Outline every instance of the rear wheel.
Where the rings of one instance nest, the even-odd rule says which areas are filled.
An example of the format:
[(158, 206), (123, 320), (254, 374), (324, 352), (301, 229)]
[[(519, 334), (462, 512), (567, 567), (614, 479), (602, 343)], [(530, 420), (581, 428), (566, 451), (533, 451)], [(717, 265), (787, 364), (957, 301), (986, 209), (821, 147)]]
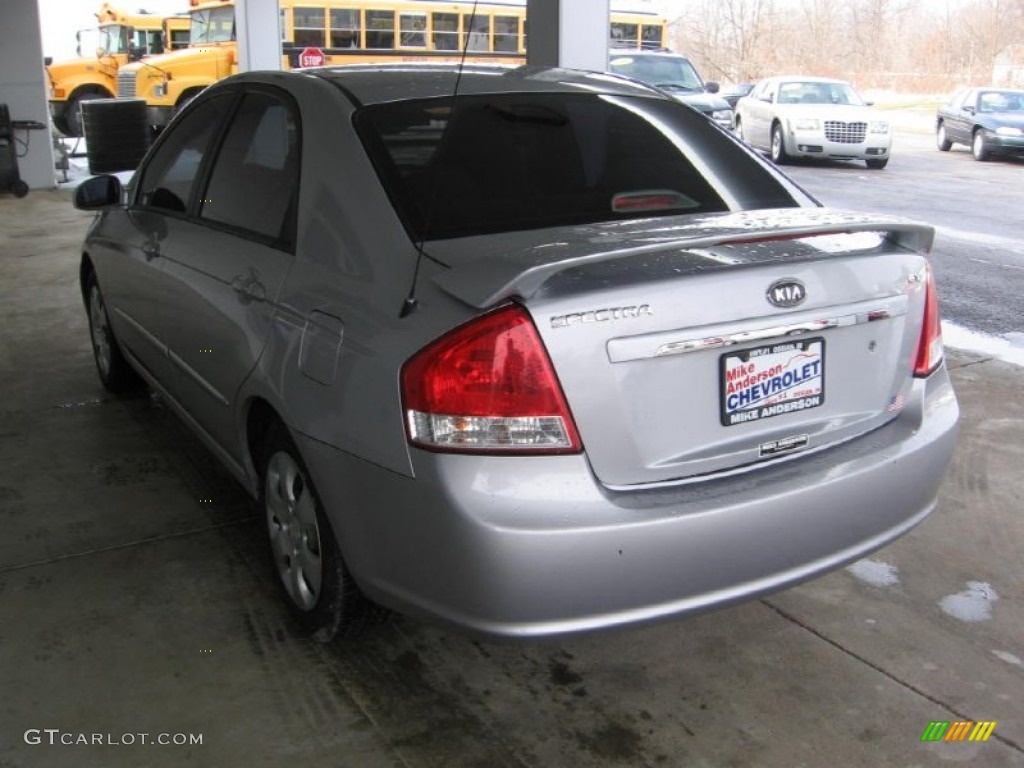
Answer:
[(325, 514), (310, 476), (292, 440), (283, 426), (276, 424), (269, 429), (265, 442), (261, 494), (261, 505), (265, 516), (272, 560), (291, 612), (303, 628), (322, 643), (359, 630), (367, 613), (368, 605), (346, 568), (332, 528)]
[(941, 151), (949, 151), (952, 146), (952, 142), (948, 140), (944, 123), (940, 123), (937, 128), (936, 137), (936, 142), (937, 148)]
[(871, 158), (865, 160), (867, 168), (877, 170), (883, 169), (887, 166), (889, 159), (887, 158)]
[(781, 124), (776, 123), (772, 129), (770, 155), (773, 162), (780, 164), (784, 164), (790, 159), (785, 147), (783, 131)]
[(109, 322), (109, 318), (102, 293), (94, 273), (90, 272), (86, 282), (86, 299), (91, 341), (94, 359), (101, 382), (107, 390), (116, 393), (121, 393), (140, 387), (142, 382), (138, 375), (125, 359), (119, 347)]
[(991, 154), (986, 141), (983, 130), (979, 128), (974, 131), (972, 142), (972, 154), (976, 161), (984, 161), (988, 160)]

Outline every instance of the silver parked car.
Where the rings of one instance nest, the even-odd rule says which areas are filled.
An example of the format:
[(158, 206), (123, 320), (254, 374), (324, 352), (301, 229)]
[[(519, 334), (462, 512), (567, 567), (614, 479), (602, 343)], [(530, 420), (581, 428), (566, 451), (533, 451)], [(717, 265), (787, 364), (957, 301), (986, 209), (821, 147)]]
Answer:
[(349, 628), (369, 599), (394, 609), (490, 634), (533, 637), (634, 624), (732, 603), (798, 583), (863, 556), (909, 530), (930, 512), (953, 447), (959, 409), (944, 365), (935, 287), (926, 257), (933, 231), (903, 220), (824, 210), (766, 161), (691, 109), (653, 88), (615, 76), (546, 69), (401, 65), (240, 74), (208, 88), (161, 135), (126, 188), (112, 176), (91, 178), (76, 191), (77, 207), (99, 211), (83, 244), (80, 275), (100, 379), (115, 392), (144, 380), (192, 427), (262, 506), (274, 565), (295, 616), (321, 638)]
[(769, 152), (773, 161), (782, 164), (795, 157), (848, 160), (863, 160), (869, 169), (882, 169), (888, 164), (891, 152), (892, 134), (890, 123), (860, 97), (848, 82), (820, 77), (786, 76), (768, 78), (758, 83), (750, 93), (737, 102), (735, 118), (735, 132), (752, 146)]

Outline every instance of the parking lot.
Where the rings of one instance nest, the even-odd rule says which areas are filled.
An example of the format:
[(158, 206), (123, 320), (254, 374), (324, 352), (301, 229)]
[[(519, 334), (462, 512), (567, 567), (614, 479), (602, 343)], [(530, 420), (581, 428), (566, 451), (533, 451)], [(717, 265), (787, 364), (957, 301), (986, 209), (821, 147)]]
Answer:
[[(1021, 566), (1024, 433), (1021, 369), (979, 353), (951, 350), (947, 358), (963, 411), (960, 444), (935, 513), (909, 535), (849, 569), (752, 603), (680, 621), (554, 642), (520, 644), (477, 639), (398, 617), (372, 626), (358, 640), (320, 645), (299, 637), (279, 597), (256, 509), (185, 427), (155, 399), (142, 395), (119, 401), (103, 391), (95, 375), (77, 280), (78, 247), (90, 217), (72, 209), (67, 190), (0, 198), (0, 375), (5, 396), (0, 412), (0, 638), (0, 766), (279, 766), (291, 761), (320, 766), (841, 766), (1024, 765), (1024, 570)], [(987, 742), (921, 742), (930, 721), (995, 721)]]

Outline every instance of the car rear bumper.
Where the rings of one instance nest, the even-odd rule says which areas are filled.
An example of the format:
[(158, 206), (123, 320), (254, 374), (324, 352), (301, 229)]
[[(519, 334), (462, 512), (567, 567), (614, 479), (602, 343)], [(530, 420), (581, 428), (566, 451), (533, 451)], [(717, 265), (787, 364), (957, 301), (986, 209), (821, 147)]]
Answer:
[(941, 477), (954, 451), (958, 406), (944, 367), (927, 379), (916, 381), (914, 395), (899, 418), (869, 435), (814, 455), (735, 476), (671, 488), (609, 492), (594, 479), (584, 456), (528, 457), (477, 457), (414, 452), (415, 479), (397, 475), (300, 436), (300, 447), (342, 543), (343, 552), (362, 589), (373, 599), (406, 613), (440, 620), (487, 634), (522, 637), (555, 635), (642, 623), (741, 601), (806, 580), (859, 558), (908, 531), (934, 508)]

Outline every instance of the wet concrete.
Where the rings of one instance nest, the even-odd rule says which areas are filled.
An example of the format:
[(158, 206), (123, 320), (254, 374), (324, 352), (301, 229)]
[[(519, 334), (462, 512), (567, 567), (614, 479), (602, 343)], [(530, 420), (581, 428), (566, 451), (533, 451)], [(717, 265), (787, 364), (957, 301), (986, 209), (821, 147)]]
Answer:
[[(988, 766), (1024, 766), (1024, 568), (1021, 564), (1024, 437), (1023, 370), (973, 354), (950, 352), (949, 359), (964, 414), (961, 442), (935, 514), (910, 534), (858, 566), (744, 606), (637, 630), (529, 645), (485, 642), (401, 618), (370, 627), (358, 640), (322, 645), (301, 638), (288, 618), (267, 561), (259, 516), (241, 491), (175, 417), (147, 395), (118, 400), (106, 394), (95, 378), (77, 280), (77, 249), (89, 218), (70, 209), (66, 192), (32, 193), (22, 201), (0, 196), (0, 602), (0, 766), (279, 766), (291, 762), (319, 766), (786, 766), (931, 766), (959, 762)], [(986, 743), (921, 743), (921, 734), (931, 721), (997, 721)], [(195, 742), (158, 745), (162, 735)]]

